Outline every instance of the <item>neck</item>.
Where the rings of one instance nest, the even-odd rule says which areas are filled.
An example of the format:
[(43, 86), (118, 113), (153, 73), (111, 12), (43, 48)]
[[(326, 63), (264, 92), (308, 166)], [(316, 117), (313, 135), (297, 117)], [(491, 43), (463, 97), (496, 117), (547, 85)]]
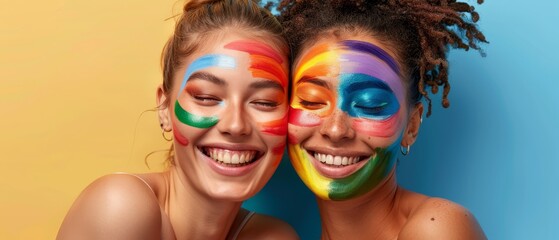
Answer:
[(388, 177), (373, 190), (359, 197), (342, 201), (338, 201), (326, 200), (317, 198), (319, 210), (321, 216), (322, 234), (322, 239), (359, 239), (363, 236), (371, 236), (367, 239), (391, 239), (397, 237), (398, 213), (398, 188), (395, 175), (395, 170), (392, 170)]
[(202, 194), (191, 186), (179, 168), (175, 167), (170, 168), (169, 195), (165, 210), (169, 216), (175, 234), (177, 239), (225, 239), (241, 206), (242, 202), (236, 202), (213, 199), (206, 195)]

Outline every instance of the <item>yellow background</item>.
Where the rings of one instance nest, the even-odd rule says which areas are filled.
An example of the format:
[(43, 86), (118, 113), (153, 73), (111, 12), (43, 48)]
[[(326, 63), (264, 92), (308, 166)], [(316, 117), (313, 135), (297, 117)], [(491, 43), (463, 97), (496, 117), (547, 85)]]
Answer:
[(174, 25), (174, 20), (165, 20), (181, 11), (183, 1), (93, 0), (51, 0), (47, 1), (8, 1), (0, 4), (0, 171), (0, 239), (54, 239), (67, 210), (83, 188), (96, 178), (115, 171), (142, 172), (161, 170), (164, 153), (158, 153), (148, 160), (150, 170), (144, 162), (144, 157), (150, 152), (168, 147), (169, 143), (163, 140), (155, 113), (149, 112), (140, 117), (141, 112), (155, 107), (155, 93), (157, 85), (162, 81), (159, 61), (161, 50)]

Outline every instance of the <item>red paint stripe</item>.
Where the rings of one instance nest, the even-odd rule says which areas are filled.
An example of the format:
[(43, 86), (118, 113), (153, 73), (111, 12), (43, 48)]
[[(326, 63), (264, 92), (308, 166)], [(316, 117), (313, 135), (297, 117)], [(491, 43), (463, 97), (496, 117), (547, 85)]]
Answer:
[(288, 135), (288, 139), (287, 139), (289, 144), (293, 145), (298, 143), (298, 141), (297, 137), (293, 134), (289, 133)]
[(173, 131), (174, 139), (180, 144), (184, 146), (187, 146), (189, 143), (188, 139), (181, 134), (180, 134), (179, 130), (176, 126), (173, 120)]
[(252, 41), (235, 41), (225, 45), (225, 48), (230, 49), (247, 52), (252, 55), (252, 54), (264, 56), (274, 59), (277, 63), (282, 64), (283, 60), (282, 55), (268, 45), (260, 42)]
[(281, 144), (277, 146), (272, 149), (272, 154), (273, 152), (276, 156), (277, 155), (283, 154), (283, 153), (285, 149), (286, 144), (284, 143)]
[(274, 135), (283, 136), (287, 135), (287, 122), (288, 118), (286, 113), (286, 116), (281, 119), (263, 123), (261, 123), (262, 127), (262, 132)]

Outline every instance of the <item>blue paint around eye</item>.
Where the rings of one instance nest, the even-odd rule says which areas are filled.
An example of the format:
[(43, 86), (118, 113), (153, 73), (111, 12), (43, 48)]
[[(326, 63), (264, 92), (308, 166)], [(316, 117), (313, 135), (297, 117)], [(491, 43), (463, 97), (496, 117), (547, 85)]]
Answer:
[(191, 75), (195, 72), (205, 68), (214, 67), (218, 67), (232, 69), (236, 67), (236, 63), (234, 58), (230, 56), (217, 54), (208, 54), (210, 55), (205, 55), (197, 59), (190, 64), (187, 69), (183, 78), (177, 97), (183, 92), (187, 82)]
[(364, 118), (376, 120), (384, 120), (397, 113), (400, 107), (399, 103), (395, 95), (387, 84), (380, 80), (365, 74), (353, 74), (341, 74), (340, 77), (339, 95), (338, 107), (352, 117)]

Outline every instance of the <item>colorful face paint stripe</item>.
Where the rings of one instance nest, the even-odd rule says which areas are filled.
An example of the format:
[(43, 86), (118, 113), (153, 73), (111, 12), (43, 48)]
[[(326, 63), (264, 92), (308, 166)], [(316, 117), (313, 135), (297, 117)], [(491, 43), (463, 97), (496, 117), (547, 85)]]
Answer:
[(173, 129), (174, 139), (180, 144), (184, 146), (187, 146), (189, 143), (188, 139), (181, 134), (178, 129), (174, 121), (172, 122), (173, 126)]
[(393, 149), (387, 149), (375, 148), (376, 155), (370, 158), (364, 166), (356, 172), (345, 178), (332, 180), (329, 185), (330, 189), (328, 197), (333, 200), (344, 200), (361, 195), (373, 189), (389, 174), (393, 167), (395, 162), (397, 152), (393, 151)]
[(289, 153), (291, 162), (297, 173), (304, 183), (318, 196), (323, 199), (328, 199), (329, 186), (331, 179), (321, 176), (317, 171), (312, 164), (307, 152), (301, 148), (299, 144), (289, 145), (288, 148)]
[(381, 181), (385, 179), (393, 168), (396, 161), (398, 151), (401, 140), (401, 137), (391, 145), (386, 148), (376, 148), (375, 153), (364, 166), (349, 176), (339, 179), (333, 179), (322, 176), (314, 167), (311, 162), (312, 158), (307, 151), (303, 150), (299, 144), (289, 144), (288, 149), (291, 161), (297, 173), (304, 183), (319, 197), (323, 199), (340, 200), (344, 200), (358, 196), (370, 191), (376, 187)]
[(399, 113), (398, 113), (383, 121), (365, 119), (363, 118), (356, 118), (352, 120), (352, 127), (358, 132), (372, 136), (381, 137), (389, 137), (394, 135), (397, 131), (400, 124), (400, 120)]
[(264, 78), (277, 81), (283, 86), (287, 86), (287, 75), (280, 64), (274, 61), (270, 57), (255, 55), (251, 55), (251, 65), (249, 69), (252, 73), (254, 78)]
[(346, 41), (342, 41), (342, 44), (348, 48), (348, 50), (350, 50), (368, 53), (373, 55), (377, 57), (386, 63), (394, 72), (399, 73), (400, 71), (397, 62), (385, 51), (379, 47), (370, 43), (361, 41), (353, 40), (344, 40)]
[(399, 101), (403, 102), (405, 99), (402, 83), (397, 73), (396, 73), (391, 69), (384, 64), (380, 62), (373, 57), (368, 55), (358, 54), (351, 54), (345, 53), (341, 55), (341, 64), (340, 62), (341, 73), (346, 74), (365, 74), (375, 78), (380, 79), (388, 84), (393, 92), (395, 93)]
[(234, 69), (236, 65), (235, 63), (235, 59), (229, 56), (225, 55), (213, 54), (205, 55), (197, 59), (190, 64), (186, 71), (182, 82), (177, 95), (177, 100), (175, 103), (175, 114), (179, 120), (183, 123), (193, 127), (202, 128), (208, 128), (216, 124), (219, 118), (215, 117), (208, 117), (198, 116), (190, 113), (183, 109), (178, 100), (178, 99), (183, 92), (185, 88), (187, 82), (191, 75), (196, 72), (203, 69), (211, 67), (219, 67), (223, 68)]
[(286, 116), (281, 119), (263, 123), (261, 123), (262, 127), (262, 132), (274, 135), (283, 136), (287, 135), (287, 128), (288, 116), (286, 113)]
[(260, 42), (252, 41), (234, 41), (224, 46), (225, 48), (240, 51), (246, 52), (252, 55), (259, 55), (268, 57), (272, 59), (281, 65), (283, 63), (283, 59), (281, 55), (276, 51), (272, 48), (266, 44)]
[(327, 52), (331, 50), (331, 46), (328, 44), (324, 43), (314, 47), (307, 53), (303, 56), (299, 62), (302, 64), (307, 62), (312, 58), (322, 53)]
[[(249, 68), (255, 78), (264, 78), (277, 81), (283, 86), (287, 86), (287, 74), (281, 65), (283, 60), (280, 54), (268, 45), (263, 43), (252, 41), (235, 41), (224, 46), (225, 48), (240, 51), (246, 52), (250, 54), (251, 64)], [(270, 78), (270, 75), (275, 77)]]
[(278, 155), (283, 154), (284, 150), (285, 150), (286, 144), (284, 143), (281, 144), (273, 148), (272, 151), (273, 154)]
[[(303, 62), (300, 63), (302, 63), (296, 71), (294, 79), (295, 83), (305, 74), (308, 70), (317, 65), (323, 65), (327, 64), (333, 66), (335, 66), (335, 62), (339, 59), (340, 55), (337, 51), (330, 51), (326, 52), (323, 52), (316, 55), (311, 58), (307, 61)], [(333, 74), (337, 74), (335, 73), (330, 73)]]
[(202, 69), (213, 67), (218, 67), (232, 69), (236, 67), (235, 59), (229, 56), (225, 55), (213, 54), (205, 55), (197, 59), (189, 65), (188, 69), (187, 69), (182, 81), (177, 97), (178, 98), (183, 91), (185, 87), (188, 80), (193, 73)]
[(289, 113), (289, 124), (292, 124), (297, 126), (306, 127), (314, 127), (319, 125), (322, 123), (322, 119), (317, 115), (310, 112), (299, 109), (294, 108), (290, 108)]
[(198, 128), (208, 128), (213, 126), (216, 125), (219, 119), (216, 117), (207, 117), (199, 116), (192, 114), (188, 112), (182, 108), (178, 101), (176, 101), (175, 104), (175, 116), (176, 114), (178, 120), (184, 124)]

